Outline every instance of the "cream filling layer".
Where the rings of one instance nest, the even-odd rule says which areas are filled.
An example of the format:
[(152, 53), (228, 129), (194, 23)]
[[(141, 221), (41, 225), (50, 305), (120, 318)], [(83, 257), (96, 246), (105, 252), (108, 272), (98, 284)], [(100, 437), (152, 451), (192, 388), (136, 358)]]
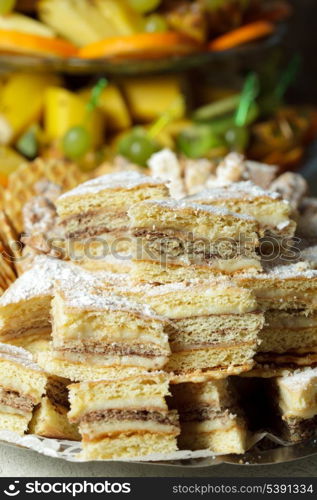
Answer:
[(235, 419), (231, 419), (229, 418), (225, 423), (223, 418), (219, 417), (220, 418), (216, 418), (208, 420), (201, 422), (196, 421), (194, 422), (183, 422), (181, 425), (182, 433), (205, 433), (217, 431), (223, 432), (227, 432), (227, 431), (235, 428), (240, 429)]
[(99, 439), (108, 435), (113, 435), (125, 433), (149, 432), (159, 434), (167, 434), (175, 436), (179, 434), (179, 430), (176, 426), (164, 424), (161, 424), (149, 421), (134, 421), (106, 422), (101, 421), (95, 422), (80, 422), (80, 432), (84, 440), (87, 441)]
[(65, 360), (77, 363), (81, 363), (95, 365), (100, 367), (123, 366), (138, 367), (153, 370), (159, 370), (165, 365), (169, 358), (168, 354), (163, 355), (158, 355), (152, 358), (147, 358), (141, 355), (140, 356), (134, 355), (105, 355), (99, 354), (99, 355), (88, 353), (77, 353), (69, 351), (63, 351), (57, 350), (53, 352), (58, 359)]
[[(139, 262), (143, 263), (144, 262), (146, 267), (146, 271), (150, 273), (154, 272), (155, 277), (155, 273), (159, 277), (161, 273), (164, 274), (180, 273), (179, 281), (182, 277), (187, 278), (188, 274), (192, 279), (197, 278), (196, 270), (201, 274), (206, 274), (206, 278), (210, 277), (210, 271), (213, 270), (229, 274), (237, 272), (246, 269), (253, 269), (261, 271), (262, 267), (260, 261), (256, 258), (248, 258), (240, 257), (240, 258), (224, 260), (219, 259), (215, 259), (208, 264), (202, 265), (197, 265), (193, 263), (184, 262), (175, 264), (176, 263), (163, 263), (155, 261), (140, 261), (136, 260), (132, 261), (138, 266)], [(143, 281), (147, 281), (147, 274), (145, 274)], [(138, 271), (136, 266), (134, 273), (135, 275)], [(151, 269), (151, 265), (156, 266)]]

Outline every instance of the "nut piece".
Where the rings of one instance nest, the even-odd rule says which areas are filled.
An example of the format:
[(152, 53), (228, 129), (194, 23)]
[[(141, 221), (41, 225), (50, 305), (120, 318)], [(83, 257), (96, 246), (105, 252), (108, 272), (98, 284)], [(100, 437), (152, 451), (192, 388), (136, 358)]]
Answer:
[(246, 175), (247, 179), (266, 190), (268, 189), (275, 178), (278, 172), (278, 167), (274, 165), (263, 164), (263, 163), (248, 160), (244, 163), (246, 163)]
[(191, 159), (183, 157), (181, 159), (181, 163), (183, 166), (185, 186), (187, 194), (190, 195), (197, 193), (204, 189), (208, 180), (215, 169), (215, 165), (211, 161), (207, 159)]
[(187, 195), (183, 180), (183, 166), (175, 153), (168, 149), (165, 149), (152, 155), (148, 162), (152, 177), (158, 178), (167, 183), (172, 197), (176, 199), (179, 199)]
[(242, 155), (235, 153), (231, 153), (227, 155), (219, 165), (216, 171), (218, 185), (224, 185), (239, 181), (245, 179), (244, 175), (246, 168), (244, 157)]

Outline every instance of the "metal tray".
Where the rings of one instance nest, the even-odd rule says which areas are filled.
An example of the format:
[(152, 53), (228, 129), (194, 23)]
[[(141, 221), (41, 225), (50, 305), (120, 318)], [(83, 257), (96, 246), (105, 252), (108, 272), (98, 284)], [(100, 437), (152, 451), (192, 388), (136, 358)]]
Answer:
[[(313, 438), (304, 442), (292, 445), (283, 443), (277, 438), (271, 437), (270, 441), (266, 438), (265, 450), (263, 447), (263, 441), (260, 441), (255, 445), (249, 451), (242, 455), (222, 455), (214, 456), (209, 452), (204, 450), (195, 452), (176, 452), (169, 457), (161, 457), (157, 455), (148, 459), (120, 460), (120, 462), (139, 463), (144, 463), (169, 467), (184, 467), (195, 468), (208, 467), (221, 464), (242, 465), (254, 466), (259, 465), (269, 465), (289, 462), (303, 458), (310, 457), (317, 454), (317, 438)], [(16, 434), (6, 431), (0, 431), (0, 443), (7, 446), (34, 450), (43, 455), (73, 462), (82, 463), (85, 462), (77, 457), (81, 449), (81, 443), (63, 440), (43, 438), (37, 436), (29, 435), (21, 437)], [(111, 460), (111, 462), (118, 462), (118, 460)]]

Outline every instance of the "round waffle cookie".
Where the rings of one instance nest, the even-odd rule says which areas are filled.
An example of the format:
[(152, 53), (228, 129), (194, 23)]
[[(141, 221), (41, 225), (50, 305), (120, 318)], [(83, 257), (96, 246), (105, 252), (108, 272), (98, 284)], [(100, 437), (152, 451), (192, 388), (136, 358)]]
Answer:
[(30, 163), (24, 163), (14, 172), (10, 175), (7, 190), (6, 188), (4, 199), (4, 207), (17, 232), (20, 233), (23, 231), (23, 224), (22, 209), (26, 202), (36, 195), (35, 186), (40, 180), (45, 179), (61, 186), (63, 191), (67, 191), (75, 187), (79, 184), (87, 180), (87, 174), (81, 172), (77, 166), (73, 163), (63, 160), (47, 159), (49, 160), (37, 159)]
[(22, 245), (19, 240), (18, 235), (13, 226), (11, 222), (4, 211), (0, 210), (0, 237), (4, 246), (11, 257), (13, 262), (16, 262), (21, 256), (22, 249)]
[(12, 257), (8, 253), (5, 247), (0, 240), (0, 287), (3, 292), (15, 281), (17, 277), (15, 272), (13, 268)]

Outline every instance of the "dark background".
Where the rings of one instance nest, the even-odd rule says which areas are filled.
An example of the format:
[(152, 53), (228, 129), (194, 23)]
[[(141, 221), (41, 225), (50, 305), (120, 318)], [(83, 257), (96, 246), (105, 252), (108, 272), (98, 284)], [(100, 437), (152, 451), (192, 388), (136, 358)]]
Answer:
[(287, 52), (289, 56), (293, 53), (299, 51), (302, 58), (302, 63), (301, 70), (293, 87), (289, 93), (289, 98), (293, 101), (304, 103), (312, 103), (317, 104), (317, 0), (289, 0), (294, 8), (294, 13), (289, 22), (289, 29), (285, 39), (285, 44)]

